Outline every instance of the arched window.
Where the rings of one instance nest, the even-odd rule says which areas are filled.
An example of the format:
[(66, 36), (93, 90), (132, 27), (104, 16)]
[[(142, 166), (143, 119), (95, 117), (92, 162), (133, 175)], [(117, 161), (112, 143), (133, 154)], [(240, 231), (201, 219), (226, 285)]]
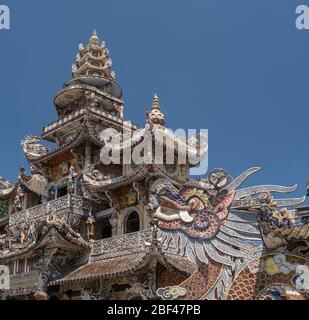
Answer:
[(134, 212), (129, 213), (126, 219), (125, 228), (125, 233), (129, 233), (136, 232), (140, 230), (140, 222), (139, 215), (136, 211), (132, 211)]

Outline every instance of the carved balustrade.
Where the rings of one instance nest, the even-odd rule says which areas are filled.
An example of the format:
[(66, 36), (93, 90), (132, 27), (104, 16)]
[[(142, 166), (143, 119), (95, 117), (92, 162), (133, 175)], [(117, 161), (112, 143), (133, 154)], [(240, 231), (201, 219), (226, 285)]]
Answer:
[(150, 244), (152, 237), (152, 233), (151, 229), (141, 231), (122, 235), (106, 239), (98, 240), (94, 241), (92, 247), (91, 260), (94, 261), (112, 257), (117, 256), (124, 254), (136, 253), (141, 252), (145, 250), (148, 244)]
[(17, 225), (25, 221), (29, 221), (34, 222), (38, 220), (47, 218), (52, 215), (60, 216), (69, 213), (73, 213), (83, 215), (90, 209), (90, 205), (88, 200), (82, 197), (74, 195), (68, 195), (61, 197), (33, 207), (14, 213), (10, 215), (10, 226)]

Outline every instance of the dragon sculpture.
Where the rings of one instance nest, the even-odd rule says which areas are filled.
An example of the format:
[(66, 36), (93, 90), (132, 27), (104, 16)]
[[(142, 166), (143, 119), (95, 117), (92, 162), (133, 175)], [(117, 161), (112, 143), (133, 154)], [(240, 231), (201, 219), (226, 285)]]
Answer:
[(32, 136), (28, 136), (23, 140), (22, 139), (21, 144), (23, 148), (23, 150), (27, 158), (31, 160), (38, 158), (46, 154), (51, 151), (48, 148), (38, 142), (42, 141), (40, 137)]
[[(158, 289), (157, 294), (164, 299), (227, 299), (229, 293), (237, 281), (237, 275), (250, 267), (253, 262), (260, 261), (265, 254), (284, 250), (287, 245), (286, 239), (283, 235), (293, 232), (296, 241), (302, 240), (298, 237), (308, 231), (309, 236), (309, 226), (303, 218), (296, 217), (294, 211), (285, 208), (294, 206), (304, 201), (304, 197), (300, 198), (280, 199), (274, 200), (271, 193), (289, 193), (294, 191), (297, 186), (285, 187), (274, 185), (264, 185), (240, 188), (241, 184), (250, 176), (261, 168), (255, 167), (246, 171), (232, 181), (226, 172), (221, 169), (215, 169), (210, 172), (207, 179), (189, 182), (177, 189), (168, 179), (162, 178), (155, 180), (150, 187), (151, 192), (150, 201), (159, 230), (158, 235), (163, 251), (173, 253), (187, 258), (195, 267), (195, 272), (182, 283), (176, 286)], [(180, 296), (178, 288), (187, 293)], [(256, 298), (256, 293), (252, 293), (251, 298)], [(244, 298), (233, 295), (233, 299)], [(267, 262), (266, 267), (275, 263)]]

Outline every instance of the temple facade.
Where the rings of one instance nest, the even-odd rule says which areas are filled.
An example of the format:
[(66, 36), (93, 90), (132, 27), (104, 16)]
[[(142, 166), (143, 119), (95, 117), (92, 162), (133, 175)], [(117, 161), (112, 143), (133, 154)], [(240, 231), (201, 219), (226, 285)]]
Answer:
[[(233, 178), (224, 169), (214, 168), (206, 178), (192, 179), (189, 173), (192, 166), (188, 158), (195, 155), (201, 158), (208, 150), (199, 137), (195, 141), (177, 136), (165, 126), (165, 116), (160, 107), (159, 98), (155, 95), (146, 116), (144, 129), (125, 120), (121, 86), (116, 82), (108, 49), (94, 30), (86, 47), (79, 45), (76, 61), (72, 68), (72, 76), (55, 95), (54, 102), (58, 119), (44, 127), (41, 136), (27, 136), (21, 143), (30, 171), (20, 166), (18, 180), (14, 182), (0, 180), (0, 276), (0, 299), (114, 300), (183, 299), (307, 299), (309, 287), (308, 241), (309, 237), (308, 210), (298, 206), (305, 198), (274, 198), (274, 194), (292, 193), (296, 187), (265, 185), (241, 188), (242, 183), (261, 168), (253, 167)], [(172, 141), (174, 163), (163, 160), (159, 165), (146, 155), (143, 143), (146, 131), (153, 146), (162, 145), (164, 150), (169, 147), (166, 141)], [(110, 144), (121, 162), (102, 163), (102, 148)], [(138, 163), (121, 161), (134, 148), (144, 155), (144, 161)], [(103, 130), (110, 130), (120, 138), (116, 144), (102, 137)], [(133, 133), (129, 139), (123, 131)]]

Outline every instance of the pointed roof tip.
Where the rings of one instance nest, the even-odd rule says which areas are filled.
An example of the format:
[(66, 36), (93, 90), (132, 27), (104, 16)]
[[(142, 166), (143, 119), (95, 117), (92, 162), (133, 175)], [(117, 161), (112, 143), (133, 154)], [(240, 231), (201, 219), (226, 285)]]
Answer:
[(153, 98), (151, 110), (150, 112), (147, 112), (147, 118), (150, 123), (164, 125), (165, 123), (165, 118), (164, 113), (160, 111), (160, 103), (157, 94), (155, 94)]
[(159, 99), (156, 93), (153, 98), (152, 109), (160, 109), (160, 104)]
[(155, 92), (153, 99), (153, 101), (159, 101), (159, 99), (156, 93)]
[(93, 39), (98, 40), (99, 40), (99, 38), (97, 34), (96, 29), (94, 28), (90, 38), (89, 40), (95, 40)]

